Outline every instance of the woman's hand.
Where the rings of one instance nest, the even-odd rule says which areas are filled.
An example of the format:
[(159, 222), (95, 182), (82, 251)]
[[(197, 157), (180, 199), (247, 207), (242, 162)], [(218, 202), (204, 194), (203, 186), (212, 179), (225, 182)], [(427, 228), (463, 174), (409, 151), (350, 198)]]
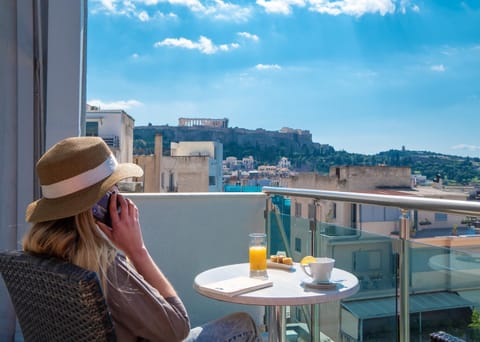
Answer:
[[(104, 233), (117, 248), (121, 250), (130, 258), (135, 258), (135, 255), (139, 253), (143, 253), (145, 248), (140, 225), (138, 209), (133, 202), (117, 192), (113, 192), (109, 201), (109, 211), (112, 224), (112, 228), (103, 223), (98, 221), (96, 223)], [(117, 210), (117, 201), (120, 207), (120, 214)]]
[[(116, 247), (124, 252), (136, 269), (150, 285), (157, 289), (162, 296), (166, 297), (173, 297), (177, 296), (176, 291), (155, 263), (144, 244), (139, 219), (138, 209), (132, 201), (119, 194), (114, 192), (110, 198), (109, 207), (110, 217), (111, 215), (112, 228), (101, 222), (97, 222), (99, 227)], [(117, 200), (120, 205), (121, 211), (117, 213)]]

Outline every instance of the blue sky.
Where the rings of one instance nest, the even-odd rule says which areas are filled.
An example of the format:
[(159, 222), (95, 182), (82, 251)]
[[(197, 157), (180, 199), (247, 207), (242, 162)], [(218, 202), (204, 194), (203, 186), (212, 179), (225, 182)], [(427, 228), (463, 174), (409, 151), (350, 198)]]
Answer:
[(315, 142), (330, 144), (337, 150), (367, 154), (373, 154), (391, 149), (423, 150), (455, 155), (480, 157), (480, 1), (434, 0), (259, 0), (255, 1), (199, 0), (97, 0), (88, 0), (87, 103), (105, 108), (123, 109), (133, 117), (136, 125), (178, 125), (178, 117), (228, 118), (230, 127), (275, 130), (287, 127), (309, 130)]

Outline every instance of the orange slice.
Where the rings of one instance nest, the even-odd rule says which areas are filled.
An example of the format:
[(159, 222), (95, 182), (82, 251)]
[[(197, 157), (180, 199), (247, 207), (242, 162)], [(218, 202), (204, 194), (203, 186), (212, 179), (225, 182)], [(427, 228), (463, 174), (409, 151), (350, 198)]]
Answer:
[(308, 265), (308, 264), (316, 261), (316, 258), (312, 256), (306, 256), (302, 258), (300, 262), (301, 265)]

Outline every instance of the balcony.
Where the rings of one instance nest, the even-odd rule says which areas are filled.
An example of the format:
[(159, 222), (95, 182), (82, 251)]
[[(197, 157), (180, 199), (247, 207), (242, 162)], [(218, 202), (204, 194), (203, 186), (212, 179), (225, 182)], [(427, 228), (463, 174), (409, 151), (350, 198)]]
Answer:
[[(297, 261), (303, 256), (311, 254), (336, 258), (336, 266), (353, 273), (360, 279), (361, 289), (356, 295), (343, 301), (320, 305), (317, 312), (310, 307), (289, 307), (287, 311), (289, 336), (295, 336), (299, 341), (308, 340), (312, 315), (319, 326), (323, 340), (344, 341), (427, 341), (429, 333), (442, 330), (470, 341), (474, 340), (474, 331), (469, 328), (473, 308), (480, 306), (480, 263), (478, 251), (480, 236), (476, 235), (422, 239), (405, 239), (402, 234), (389, 236), (370, 233), (359, 229), (335, 225), (320, 220), (291, 217), (288, 207), (280, 208), (294, 195), (306, 197), (310, 200), (331, 199), (332, 192), (308, 190), (299, 193), (288, 189), (264, 188), (264, 193), (129, 194), (141, 210), (141, 221), (146, 243), (156, 261), (175, 286), (184, 300), (194, 326), (225, 314), (240, 310), (250, 312), (261, 327), (268, 312), (263, 307), (241, 306), (208, 299), (194, 292), (192, 285), (195, 275), (207, 269), (227, 264), (247, 262), (248, 233), (267, 230), (271, 254), (283, 249)], [(480, 203), (446, 200), (395, 198), (395, 204), (389, 196), (349, 193), (334, 193), (335, 199), (358, 203), (372, 203), (388, 206), (400, 205), (404, 209), (420, 208), (448, 212), (480, 212)], [(399, 217), (399, 225), (404, 224), (405, 217)]]
[[(336, 266), (355, 274), (360, 281), (361, 289), (357, 294), (344, 300), (312, 307), (287, 307), (287, 333), (295, 341), (310, 341), (310, 323), (317, 324), (323, 341), (427, 341), (429, 333), (441, 330), (474, 342), (477, 331), (468, 328), (472, 315), (472, 309), (480, 306), (480, 261), (479, 256), (480, 236), (476, 235), (423, 239), (406, 239), (402, 229), (399, 235), (380, 235), (354, 228), (336, 225), (313, 218), (309, 219), (290, 216), (289, 200), (296, 195), (315, 202), (321, 199), (392, 206), (398, 206), (403, 210), (417, 208), (474, 215), (480, 213), (480, 203), (448, 200), (418, 199), (396, 196), (394, 203), (391, 196), (275, 188), (264, 188), (264, 192), (248, 193), (176, 193), (167, 194), (133, 193), (127, 195), (139, 206), (145, 242), (156, 262), (173, 284), (184, 301), (194, 326), (235, 311), (248, 311), (263, 329), (269, 311), (262, 307), (231, 304), (206, 298), (195, 292), (192, 286), (194, 277), (206, 269), (227, 264), (247, 262), (248, 233), (267, 231), (269, 238), (269, 254), (283, 249), (297, 261), (304, 255), (330, 256), (336, 259)], [(398, 219), (401, 227), (405, 226), (405, 215)]]
[(117, 149), (120, 147), (120, 140), (119, 136), (115, 135), (104, 135), (106, 136), (102, 136), (102, 138), (109, 147)]
[[(294, 193), (280, 189), (271, 189), (263, 193), (149, 194), (128, 194), (139, 206), (145, 241), (157, 263), (171, 281), (184, 301), (194, 326), (234, 311), (249, 311), (261, 326), (266, 312), (264, 308), (217, 302), (198, 295), (192, 288), (194, 276), (208, 268), (247, 261), (248, 232), (268, 231), (270, 251), (284, 250), (298, 260), (303, 255), (310, 254), (331, 256), (336, 259), (336, 266), (354, 273), (361, 282), (361, 291), (354, 296), (343, 301), (320, 306), (312, 312), (311, 307), (289, 307), (289, 336), (297, 336), (299, 341), (310, 340), (309, 327), (312, 321), (319, 326), (323, 340), (346, 341), (425, 341), (429, 332), (441, 329), (470, 341), (479, 340), (478, 333), (468, 328), (474, 306), (480, 308), (479, 257), (479, 236), (460, 236), (423, 240), (409, 239), (407, 222), (408, 210), (421, 210), (460, 214), (470, 217), (480, 217), (480, 204), (471, 202), (419, 199), (346, 193), (338, 194), (309, 190)], [(62, 138), (86, 133), (81, 129), (85, 77), (84, 60), (86, 29), (86, 2), (30, 2), (1, 1), (0, 17), (5, 28), (1, 34), (6, 51), (0, 58), (4, 121), (2, 139), (5, 166), (2, 170), (2, 203), (0, 237), (0, 248), (16, 248), (27, 227), (23, 217), (25, 206), (40, 194), (35, 182), (34, 163), (45, 149)], [(399, 234), (394, 236), (374, 234), (353, 226), (335, 224), (314, 215), (309, 219), (294, 217), (283, 206), (291, 196), (299, 196), (315, 204), (323, 200), (395, 207), (400, 208), (402, 215), (398, 220)], [(0, 341), (10, 340), (15, 326), (5, 289), (0, 285)]]

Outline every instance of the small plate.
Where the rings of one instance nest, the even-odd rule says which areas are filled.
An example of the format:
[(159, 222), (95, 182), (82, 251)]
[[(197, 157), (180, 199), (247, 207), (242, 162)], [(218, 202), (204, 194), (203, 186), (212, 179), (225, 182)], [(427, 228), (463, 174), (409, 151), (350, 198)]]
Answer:
[(311, 289), (328, 290), (332, 290), (337, 289), (337, 287), (338, 283), (330, 281), (321, 282), (317, 282), (310, 280), (305, 280), (302, 282), (303, 286), (304, 286)]

